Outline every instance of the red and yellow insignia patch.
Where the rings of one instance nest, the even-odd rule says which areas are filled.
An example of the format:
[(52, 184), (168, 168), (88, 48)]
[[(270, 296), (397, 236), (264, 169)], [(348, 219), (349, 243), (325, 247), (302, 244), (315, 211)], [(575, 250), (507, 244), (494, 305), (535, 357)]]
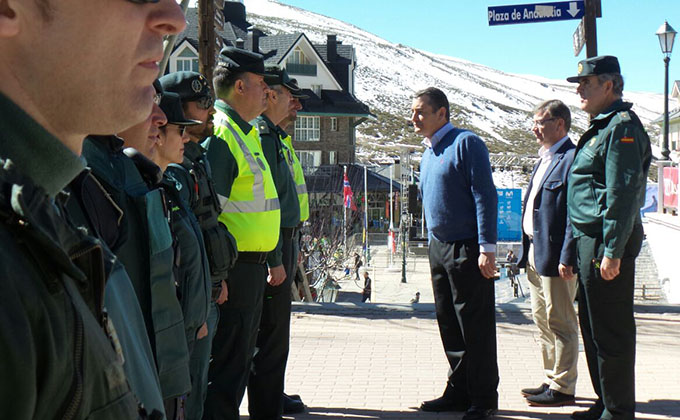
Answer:
[(634, 143), (634, 138), (632, 137), (624, 137), (619, 140), (623, 143)]

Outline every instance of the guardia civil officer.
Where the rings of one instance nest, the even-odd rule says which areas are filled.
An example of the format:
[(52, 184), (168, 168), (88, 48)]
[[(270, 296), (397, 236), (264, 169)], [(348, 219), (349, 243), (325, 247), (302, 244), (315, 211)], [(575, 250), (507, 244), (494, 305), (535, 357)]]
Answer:
[[(105, 276), (100, 242), (71, 226), (55, 208), (55, 196), (85, 168), (80, 156), (83, 139), (91, 132), (114, 132), (141, 121), (151, 110), (153, 93), (151, 85), (157, 71), (153, 64), (163, 36), (180, 32), (185, 26), (181, 10), (173, 0), (164, 0), (151, 4), (136, 2), (94, 2), (83, 0), (64, 2), (46, 1), (2, 2), (0, 9), (0, 186), (0, 280), (3, 286), (0, 295), (0, 419), (64, 418), (133, 419), (139, 416), (137, 403), (130, 391), (121, 362), (103, 328), (110, 332), (101, 305)], [(114, 57), (109, 53), (114, 47), (131, 53)]]
[(280, 284), (267, 284), (264, 294), (261, 319), (253, 361), (248, 384), (248, 393), (250, 418), (259, 420), (280, 418), (283, 412), (282, 396), (284, 388), (284, 376), (289, 349), (290, 331), (291, 287), (294, 266), (293, 257), (293, 242), (300, 220), (300, 207), (297, 196), (295, 183), (288, 167), (281, 140), (282, 131), (277, 125), (288, 116), (289, 110), (295, 106), (291, 92), (290, 79), (286, 71), (276, 68), (267, 68), (267, 72), (276, 75), (268, 80), (269, 89), (267, 97), (267, 107), (263, 114), (252, 122), (259, 132), (263, 151), (270, 168), (281, 207), (281, 228), (277, 247), (267, 256), (267, 264), (271, 272), (282, 267), (285, 278)]
[[(209, 371), (209, 384), (204, 419), (238, 419), (240, 405), (248, 378), (258, 330), (267, 275), (266, 258), (278, 243), (281, 216), (279, 201), (270, 168), (264, 156), (257, 131), (249, 122), (266, 110), (268, 89), (264, 79), (265, 72), (262, 55), (231, 47), (224, 47), (220, 54), (220, 62), (214, 71), (214, 84), (217, 97), (214, 135), (204, 142), (221, 208), (219, 219), (236, 239), (238, 248), (238, 258), (227, 279), (229, 298), (220, 308), (220, 321), (213, 343), (213, 359)], [(271, 285), (279, 284), (286, 278), (282, 268), (269, 270)]]
[(221, 210), (213, 180), (210, 166), (200, 142), (213, 133), (214, 100), (211, 89), (206, 78), (199, 73), (186, 71), (167, 74), (159, 79), (165, 91), (176, 92), (181, 98), (183, 112), (187, 118), (199, 121), (202, 124), (186, 126), (186, 132), (191, 140), (184, 145), (184, 158), (180, 165), (171, 163), (165, 172), (182, 185), (179, 191), (181, 198), (188, 203), (200, 226), (209, 263), (212, 286), (212, 301), (209, 309), (207, 322), (208, 336), (196, 341), (191, 357), (192, 390), (186, 401), (186, 419), (191, 420), (202, 418), (207, 389), (210, 354), (219, 316), (218, 304), (222, 304), (227, 300), (228, 292), (226, 281), (228, 271), (236, 260), (236, 241), (223, 224), (217, 220)]
[[(162, 179), (162, 170), (147, 157), (155, 155), (161, 127), (167, 123), (166, 115), (154, 112), (144, 121), (119, 132), (117, 136), (89, 136), (84, 142), (83, 153), (96, 180), (107, 192), (110, 198), (123, 213), (116, 239), (112, 245), (112, 249), (127, 271), (140, 304), (156, 363), (166, 415), (170, 419), (175, 419), (182, 412), (182, 399), (191, 389), (189, 369), (189, 354), (185, 335), (183, 313), (178, 299), (172, 269), (175, 259), (169, 216), (165, 209), (164, 194), (159, 185)], [(157, 80), (154, 85), (159, 94), (162, 90)]]
[(649, 139), (638, 116), (631, 110), (632, 104), (622, 100), (623, 81), (618, 60), (615, 56), (599, 56), (578, 62), (578, 75), (566, 80), (578, 83), (577, 92), (581, 98), (581, 108), (591, 116), (590, 126), (579, 140), (569, 178), (567, 203), (577, 247), (579, 278), (579, 316), (585, 351), (592, 384), (598, 399), (590, 409), (573, 413), (572, 417), (577, 420), (596, 419), (633, 419), (635, 415), (635, 325), (633, 307), (635, 260), (641, 248), (643, 232), (639, 210), (644, 201), (646, 180), (651, 159), (651, 151)]

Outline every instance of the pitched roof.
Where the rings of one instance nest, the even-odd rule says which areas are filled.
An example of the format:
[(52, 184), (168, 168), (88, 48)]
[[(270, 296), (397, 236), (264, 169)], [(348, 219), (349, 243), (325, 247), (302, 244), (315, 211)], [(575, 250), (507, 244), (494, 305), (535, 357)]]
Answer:
[[(321, 165), (314, 172), (305, 176), (308, 193), (342, 193), (343, 189), (343, 165)], [(356, 164), (347, 164), (347, 173), (349, 182), (355, 196), (364, 191), (364, 167)], [(367, 169), (367, 190), (370, 192), (390, 192), (390, 179)], [(395, 191), (399, 191), (400, 185), (396, 180), (392, 180), (392, 186)]]
[(305, 88), (303, 93), (310, 97), (303, 101), (303, 109), (299, 112), (303, 114), (307, 113), (317, 115), (321, 114), (365, 117), (374, 116), (370, 111), (368, 106), (364, 104), (347, 91), (321, 90), (321, 97), (318, 96), (311, 90)]

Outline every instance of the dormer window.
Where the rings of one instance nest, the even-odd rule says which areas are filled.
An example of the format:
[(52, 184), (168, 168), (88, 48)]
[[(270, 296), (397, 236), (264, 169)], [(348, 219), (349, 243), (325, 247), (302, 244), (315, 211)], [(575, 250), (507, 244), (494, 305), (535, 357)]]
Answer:
[(199, 61), (197, 55), (188, 47), (183, 49), (178, 55), (176, 61), (176, 71), (191, 71), (198, 72), (199, 68)]
[(308, 76), (317, 76), (317, 66), (310, 61), (306, 56), (300, 47), (296, 47), (293, 51), (289, 57), (286, 62), (286, 69), (289, 74), (301, 75)]

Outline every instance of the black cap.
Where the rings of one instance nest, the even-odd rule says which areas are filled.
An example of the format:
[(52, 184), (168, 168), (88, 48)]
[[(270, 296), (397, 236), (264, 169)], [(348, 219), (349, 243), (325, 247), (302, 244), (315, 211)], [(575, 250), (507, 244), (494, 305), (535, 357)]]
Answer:
[(219, 60), (219, 65), (223, 66), (233, 72), (249, 72), (264, 76), (266, 75), (264, 64), (264, 56), (261, 54), (234, 47), (226, 46), (220, 51)]
[(180, 97), (178, 94), (171, 92), (164, 92), (159, 106), (165, 114), (169, 124), (181, 125), (185, 126), (201, 124), (201, 122), (196, 120), (186, 118), (183, 111)]
[(300, 99), (308, 99), (309, 97), (308, 95), (304, 94), (302, 89), (300, 88), (296, 79), (292, 78), (287, 85), (289, 88), (293, 97)]
[(163, 93), (163, 89), (160, 79), (156, 79), (155, 81), (154, 79), (153, 86), (154, 88), (156, 93), (158, 94), (162, 94)]
[(620, 74), (620, 68), (618, 60), (615, 56), (604, 55), (606, 56), (597, 56), (583, 60), (578, 63), (578, 75), (565, 79), (569, 82), (578, 83), (580, 78), (593, 75), (607, 74), (611, 73)]
[(187, 102), (197, 100), (206, 97), (212, 97), (211, 89), (207, 79), (200, 73), (189, 71), (182, 71), (168, 74), (159, 79), (164, 91), (177, 93), (183, 102)]

